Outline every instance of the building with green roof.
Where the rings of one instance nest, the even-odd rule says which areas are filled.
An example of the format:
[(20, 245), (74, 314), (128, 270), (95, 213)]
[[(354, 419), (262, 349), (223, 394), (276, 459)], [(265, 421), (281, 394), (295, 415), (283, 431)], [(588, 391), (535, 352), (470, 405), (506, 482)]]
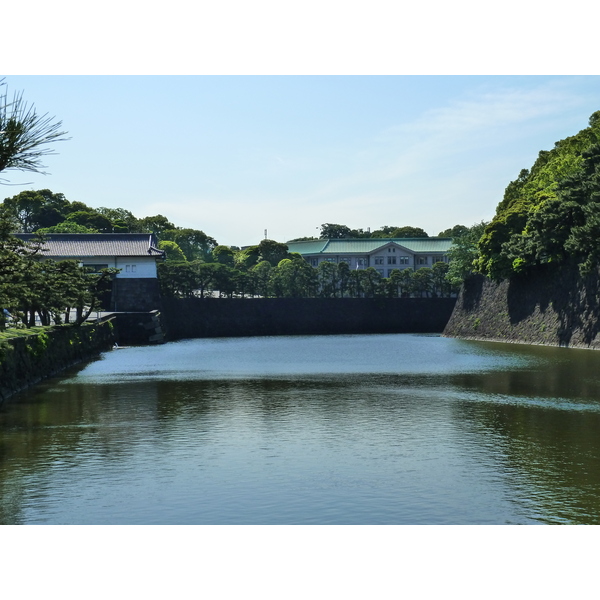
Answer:
[(324, 239), (308, 241), (286, 242), (290, 252), (299, 253), (311, 266), (316, 267), (322, 262), (331, 262), (335, 263), (346, 262), (351, 269), (365, 269), (372, 266), (384, 277), (389, 277), (392, 270), (397, 269), (401, 270), (406, 269), (418, 270), (423, 267), (430, 267), (437, 262), (448, 262), (448, 251), (453, 243), (451, 238), (431, 237), (433, 238), (396, 238)]

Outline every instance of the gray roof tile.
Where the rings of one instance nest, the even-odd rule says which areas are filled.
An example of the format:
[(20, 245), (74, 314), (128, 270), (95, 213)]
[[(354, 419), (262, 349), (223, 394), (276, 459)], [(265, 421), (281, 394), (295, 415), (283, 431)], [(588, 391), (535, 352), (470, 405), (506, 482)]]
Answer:
[[(47, 234), (43, 256), (50, 258), (59, 258), (105, 256), (163, 256), (164, 252), (157, 249), (155, 235), (146, 233), (102, 234)], [(15, 234), (20, 240), (29, 241), (36, 236), (33, 234)]]

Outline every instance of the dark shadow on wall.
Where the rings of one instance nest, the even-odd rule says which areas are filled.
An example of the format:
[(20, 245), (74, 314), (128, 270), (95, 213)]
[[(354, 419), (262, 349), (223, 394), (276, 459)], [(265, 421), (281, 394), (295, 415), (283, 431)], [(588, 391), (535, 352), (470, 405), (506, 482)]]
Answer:
[(507, 299), (510, 322), (514, 326), (532, 317), (537, 309), (542, 317), (547, 316), (548, 310), (559, 319), (555, 334), (560, 345), (567, 346), (574, 342), (581, 344), (590, 344), (596, 337), (600, 329), (598, 310), (600, 298), (600, 284), (598, 273), (583, 278), (579, 273), (577, 265), (573, 264), (557, 266), (549, 264), (542, 265), (526, 274), (515, 277), (509, 281)]
[(553, 283), (551, 273), (544, 268), (514, 276), (509, 282), (507, 295), (508, 311), (511, 324), (516, 324), (532, 316), (538, 307), (540, 311), (544, 312), (558, 300), (556, 293), (556, 287)]
[(600, 281), (599, 272), (592, 276), (588, 276), (582, 279), (583, 288), (581, 294), (583, 301), (583, 309), (580, 317), (582, 321), (582, 335), (585, 343), (591, 343), (597, 336), (600, 332), (600, 317), (598, 308), (600, 305)]
[(467, 311), (474, 311), (479, 305), (482, 295), (485, 278), (481, 275), (472, 275), (464, 281), (462, 293), (462, 310)]

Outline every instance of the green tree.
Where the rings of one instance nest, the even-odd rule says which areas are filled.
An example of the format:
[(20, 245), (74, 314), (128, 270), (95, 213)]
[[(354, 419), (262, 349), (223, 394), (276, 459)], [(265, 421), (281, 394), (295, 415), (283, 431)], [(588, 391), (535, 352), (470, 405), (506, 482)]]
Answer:
[(348, 227), (344, 225), (327, 223), (321, 225), (320, 238), (325, 239), (333, 239), (348, 238), (352, 237), (352, 230)]
[(357, 271), (359, 275), (360, 288), (365, 297), (374, 297), (380, 295), (384, 295), (384, 291), (381, 285), (382, 277), (374, 267), (369, 267), (365, 269)]
[(254, 268), (261, 260), (258, 245), (255, 245), (241, 250), (235, 254), (235, 267), (244, 271), (248, 271)]
[(412, 275), (413, 293), (419, 297), (425, 296), (430, 298), (433, 287), (433, 273), (431, 268), (423, 267), (413, 272)]
[(229, 247), (222, 245), (217, 245), (212, 251), (212, 258), (214, 262), (226, 265), (230, 267), (234, 267), (235, 263), (235, 252)]
[(277, 267), (273, 269), (271, 276), (271, 284), (273, 292), (276, 297), (312, 297), (316, 291), (317, 283), (316, 272), (302, 257), (293, 256), (292, 258), (288, 258), (281, 260)]
[(22, 307), (23, 299), (28, 293), (27, 272), (33, 256), (39, 252), (40, 245), (34, 246), (21, 241), (12, 234), (13, 223), (4, 210), (0, 214), (0, 329), (5, 328), (5, 319), (4, 310), (7, 310), (18, 318)]
[(397, 269), (393, 269), (389, 278), (389, 286), (392, 288), (392, 297), (406, 297), (410, 295), (412, 291), (412, 277), (411, 279), (412, 270), (407, 268), (401, 270)]
[(3, 207), (12, 218), (15, 224), (14, 228), (15, 232), (31, 233), (40, 228), (54, 226), (61, 222), (65, 219), (69, 203), (62, 193), (56, 194), (47, 189), (35, 191), (31, 190), (23, 191), (18, 194), (3, 201)]
[(390, 226), (383, 226), (376, 230), (366, 237), (379, 238), (415, 238), (428, 237), (428, 234), (421, 228), (409, 226), (400, 227)]
[(175, 263), (178, 262), (186, 262), (187, 259), (178, 244), (172, 241), (160, 241), (158, 244), (158, 249), (166, 251), (165, 252), (166, 261)]
[(195, 285), (195, 293), (199, 293), (200, 297), (204, 298), (207, 294), (210, 295), (213, 289), (213, 283), (215, 276), (215, 268), (216, 264), (212, 263), (203, 263), (199, 261), (194, 261)]
[(188, 228), (170, 228), (160, 232), (158, 236), (160, 240), (171, 241), (177, 243), (185, 255), (188, 261), (201, 260), (205, 262), (212, 262), (212, 252), (217, 245), (217, 241), (203, 232), (204, 231)]
[(43, 235), (51, 233), (79, 233), (83, 234), (92, 233), (98, 233), (97, 229), (90, 228), (83, 225), (80, 225), (72, 221), (64, 221), (56, 225), (49, 227), (37, 229), (36, 233)]
[(349, 296), (353, 298), (358, 298), (363, 296), (364, 294), (361, 283), (361, 278), (360, 274), (362, 271), (355, 269), (353, 270), (349, 270), (348, 276), (347, 287)]
[(442, 262), (437, 262), (433, 264), (431, 269), (432, 273), (431, 281), (432, 285), (432, 293), (437, 297), (444, 297), (450, 295), (450, 286), (446, 277), (449, 270), (449, 264)]
[(498, 280), (547, 262), (560, 263), (573, 257), (577, 244), (575, 232), (583, 232), (585, 206), (594, 201), (591, 194), (595, 169), (593, 155), (595, 146), (600, 143), (600, 110), (590, 117), (589, 127), (573, 136), (557, 142), (552, 150), (540, 152), (531, 170), (523, 169), (518, 178), (507, 186), (503, 199), (499, 204), (492, 222), (487, 226), (479, 243), (479, 256), (475, 263), (478, 271), (494, 279)]
[(236, 277), (237, 271), (229, 266), (224, 264), (216, 263), (205, 264), (206, 270), (209, 270), (211, 274), (209, 282), (207, 286), (211, 292), (218, 293), (219, 297), (232, 297), (237, 288), (237, 282)]
[(429, 237), (427, 233), (421, 228), (409, 226), (405, 226), (396, 229), (393, 231), (391, 237), (396, 238), (425, 238)]
[(475, 271), (475, 265), (479, 255), (479, 242), (488, 224), (483, 221), (472, 226), (464, 233), (453, 239), (453, 243), (448, 252), (449, 262), (448, 272), (446, 277), (451, 287), (460, 287), (465, 278)]
[(378, 229), (372, 232), (371, 235), (372, 238), (390, 238), (394, 237), (393, 234), (399, 228), (396, 226), (383, 226)]
[(463, 225), (458, 224), (450, 228), (445, 230), (438, 233), (438, 237), (444, 237), (455, 238), (460, 237), (468, 232), (469, 228)]
[[(600, 196), (600, 142), (581, 154), (584, 160), (581, 170), (573, 177), (562, 181), (558, 188), (558, 195), (566, 202), (578, 202), (581, 206), (581, 219), (573, 221), (568, 238), (565, 242), (565, 251), (577, 260), (583, 274), (589, 273), (599, 264), (600, 258)], [(590, 121), (600, 124), (600, 110), (591, 117)]]
[(91, 229), (95, 229), (102, 233), (108, 233), (112, 232), (113, 226), (111, 220), (92, 209), (88, 211), (77, 211), (67, 214), (66, 221), (75, 223)]
[(258, 244), (258, 262), (265, 260), (269, 262), (273, 266), (278, 265), (280, 261), (290, 256), (287, 244), (277, 242), (273, 240), (265, 239)]
[(350, 276), (350, 267), (348, 263), (344, 261), (337, 264), (338, 274), (338, 278), (340, 294), (340, 297), (345, 297), (348, 291)]
[(28, 295), (23, 301), (22, 309), (29, 314), (29, 325), (33, 325), (35, 321), (35, 314), (38, 313), (42, 325), (60, 324), (63, 320), (69, 323), (71, 309), (75, 309), (76, 314), (75, 325), (83, 323), (93, 311), (100, 307), (100, 297), (106, 290), (118, 269), (105, 269), (98, 273), (90, 273), (88, 269), (80, 266), (76, 261), (70, 260), (56, 262), (49, 260), (32, 262), (28, 274)]
[(128, 210), (121, 208), (116, 208), (98, 207), (96, 212), (110, 220), (112, 224), (112, 232), (117, 233), (142, 233), (142, 228), (137, 218)]
[[(3, 211), (0, 215), (0, 305), (28, 327), (35, 324), (37, 313), (43, 324), (60, 323), (69, 319), (68, 315), (71, 308), (76, 309), (76, 324), (82, 323), (99, 304), (99, 299), (117, 270), (108, 268), (99, 273), (91, 274), (75, 261), (59, 261), (43, 260), (42, 250), (44, 239), (40, 235), (27, 243), (20, 240), (11, 233), (12, 222)], [(4, 327), (4, 314), (1, 310), (0, 328)]]
[(339, 290), (339, 286), (340, 280), (338, 266), (336, 263), (332, 263), (327, 261), (322, 261), (317, 268), (317, 276), (319, 288), (319, 295), (323, 297), (336, 297)]
[(366, 232), (362, 229), (351, 229), (345, 225), (333, 224), (328, 223), (321, 225), (320, 239), (361, 238), (370, 238), (372, 233)]
[[(139, 225), (142, 233), (154, 233), (160, 236), (164, 232), (168, 230), (175, 230), (176, 226), (168, 220), (165, 216), (158, 214), (159, 215), (145, 217), (138, 220)], [(169, 241), (175, 241), (174, 239)]]
[(196, 264), (188, 262), (164, 262), (157, 265), (158, 276), (161, 292), (164, 297), (187, 298), (193, 297), (194, 293), (198, 286), (197, 281)]
[(256, 289), (255, 280), (251, 273), (240, 271), (234, 268), (233, 273), (233, 278), (236, 292), (242, 299), (247, 295), (253, 296), (252, 295), (256, 294)]
[(295, 238), (291, 240), (288, 240), (288, 243), (294, 242), (307, 241), (317, 241), (319, 238), (312, 236), (306, 236), (308, 237), (303, 237)]
[(253, 267), (250, 272), (254, 280), (255, 289), (257, 294), (263, 297), (269, 297), (271, 294), (271, 287), (270, 282), (273, 268), (269, 262), (265, 260), (260, 262)]
[(29, 105), (24, 101), (22, 92), (17, 92), (9, 99), (8, 88), (4, 82), (0, 79), (0, 173), (9, 170), (17, 170), (38, 173), (43, 173), (45, 167), (42, 163), (44, 157), (56, 153), (47, 145), (66, 140), (66, 132), (61, 131), (62, 122), (55, 120), (47, 114), (38, 115), (34, 105)]

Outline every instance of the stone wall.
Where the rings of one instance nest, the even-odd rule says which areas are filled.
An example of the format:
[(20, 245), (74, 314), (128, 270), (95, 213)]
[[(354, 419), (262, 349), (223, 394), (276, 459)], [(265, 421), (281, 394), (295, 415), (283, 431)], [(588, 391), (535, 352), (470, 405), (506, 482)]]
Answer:
[(147, 312), (159, 309), (161, 305), (159, 283), (157, 278), (120, 278), (116, 277), (112, 283), (112, 292), (109, 298), (104, 299), (104, 308), (109, 311), (130, 312)]
[(138, 312), (116, 313), (112, 314), (111, 317), (116, 325), (116, 335), (117, 341), (120, 346), (138, 345), (146, 345), (150, 344), (163, 343), (165, 339), (162, 327), (160, 311), (152, 311), (150, 312)]
[(223, 337), (246, 336), (368, 333), (442, 333), (457, 299), (452, 298), (369, 298), (363, 299), (297, 298), (227, 299), (206, 298), (202, 299), (163, 299), (162, 321), (168, 340), (199, 337)]
[(45, 328), (40, 332), (21, 337), (16, 337), (0, 341), (0, 402), (13, 394), (46, 378), (52, 376), (77, 363), (87, 360), (112, 347), (115, 340), (115, 329), (111, 320), (96, 324), (85, 324), (81, 326), (65, 325), (52, 328)]
[(600, 272), (583, 278), (574, 265), (558, 269), (544, 264), (532, 273), (497, 283), (480, 276), (473, 276), (465, 282), (457, 300), (455, 309), (444, 331), (445, 336), (458, 338), (600, 349)]

